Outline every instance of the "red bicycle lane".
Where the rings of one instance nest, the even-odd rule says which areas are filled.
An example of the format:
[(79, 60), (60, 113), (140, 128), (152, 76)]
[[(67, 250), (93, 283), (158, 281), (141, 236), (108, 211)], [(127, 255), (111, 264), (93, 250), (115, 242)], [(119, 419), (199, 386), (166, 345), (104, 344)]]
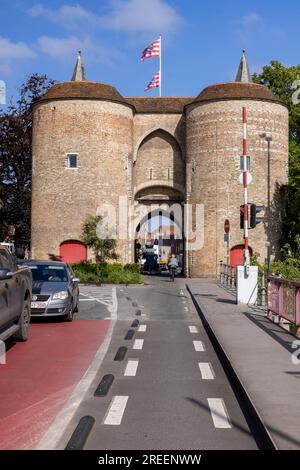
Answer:
[(0, 365), (0, 449), (12, 450), (19, 449), (33, 449), (40, 440), (64, 404), (70, 396), (74, 388), (85, 373), (105, 338), (110, 325), (110, 320), (78, 320), (71, 323), (39, 323), (30, 325), (30, 337), (26, 343), (8, 343), (9, 348), (6, 355), (6, 364)]

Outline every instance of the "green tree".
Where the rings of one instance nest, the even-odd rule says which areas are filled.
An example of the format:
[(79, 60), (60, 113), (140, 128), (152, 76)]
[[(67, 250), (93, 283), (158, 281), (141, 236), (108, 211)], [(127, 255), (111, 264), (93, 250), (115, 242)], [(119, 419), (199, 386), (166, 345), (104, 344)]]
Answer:
[(289, 123), (290, 127), (289, 138), (289, 180), (287, 185), (281, 189), (282, 198), (286, 200), (286, 207), (285, 214), (282, 225), (282, 235), (281, 246), (285, 249), (285, 253), (288, 247), (295, 256), (300, 256), (299, 249), (300, 219), (300, 65), (288, 67), (277, 61), (271, 61), (269, 65), (264, 66), (261, 74), (254, 74), (253, 81), (267, 86), (270, 90), (281, 98), (283, 102), (287, 104), (289, 111)]
[(81, 241), (88, 247), (93, 249), (97, 264), (98, 263), (105, 263), (107, 260), (112, 259), (116, 260), (118, 256), (116, 252), (116, 240), (111, 238), (99, 238), (97, 233), (97, 229), (102, 220), (102, 216), (95, 216), (89, 215), (84, 221), (82, 230)]
[(5, 111), (0, 111), (0, 222), (0, 238), (5, 233), (9, 225), (14, 225), (16, 230), (15, 238), (30, 240), (31, 187), (32, 143), (32, 105), (54, 84), (54, 80), (48, 79), (46, 75), (41, 76), (34, 74), (27, 79), (25, 83), (21, 86), (19, 98), (16, 103), (11, 103)]

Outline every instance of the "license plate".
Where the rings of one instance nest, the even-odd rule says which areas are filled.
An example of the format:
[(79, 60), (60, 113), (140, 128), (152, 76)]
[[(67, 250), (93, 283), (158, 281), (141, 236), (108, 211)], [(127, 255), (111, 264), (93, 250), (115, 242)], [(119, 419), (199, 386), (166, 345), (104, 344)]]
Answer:
[(47, 305), (47, 303), (45, 302), (31, 302), (31, 308), (34, 309), (45, 309)]

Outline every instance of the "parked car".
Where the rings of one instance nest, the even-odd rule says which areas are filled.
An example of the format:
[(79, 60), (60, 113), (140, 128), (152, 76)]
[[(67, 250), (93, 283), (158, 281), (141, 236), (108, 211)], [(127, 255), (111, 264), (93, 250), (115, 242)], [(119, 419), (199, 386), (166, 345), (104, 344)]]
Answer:
[(18, 260), (18, 265), (27, 265), (31, 270), (33, 279), (32, 292), (31, 312), (32, 316), (55, 317), (65, 317), (65, 321), (73, 321), (74, 312), (78, 311), (79, 303), (79, 288), (78, 284), (80, 281), (75, 275), (72, 269), (68, 264), (61, 262), (30, 260)]
[(15, 258), (6, 247), (0, 244), (0, 340), (4, 341), (12, 335), (15, 340), (26, 341), (28, 337), (28, 333), (31, 311), (32, 274), (29, 269), (25, 266), (18, 269)]

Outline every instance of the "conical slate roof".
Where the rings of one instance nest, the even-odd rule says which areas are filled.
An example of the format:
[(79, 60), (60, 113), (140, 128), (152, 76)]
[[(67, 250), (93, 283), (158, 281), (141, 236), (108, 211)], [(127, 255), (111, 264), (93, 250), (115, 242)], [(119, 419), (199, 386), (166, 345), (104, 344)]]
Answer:
[(74, 81), (87, 81), (85, 70), (82, 59), (81, 54), (81, 50), (79, 50), (78, 53), (78, 55), (76, 63), (71, 80)]
[(237, 73), (235, 81), (237, 82), (241, 82), (246, 83), (252, 82), (251, 76), (250, 72), (245, 53), (245, 49), (243, 49), (243, 52), (239, 67)]

